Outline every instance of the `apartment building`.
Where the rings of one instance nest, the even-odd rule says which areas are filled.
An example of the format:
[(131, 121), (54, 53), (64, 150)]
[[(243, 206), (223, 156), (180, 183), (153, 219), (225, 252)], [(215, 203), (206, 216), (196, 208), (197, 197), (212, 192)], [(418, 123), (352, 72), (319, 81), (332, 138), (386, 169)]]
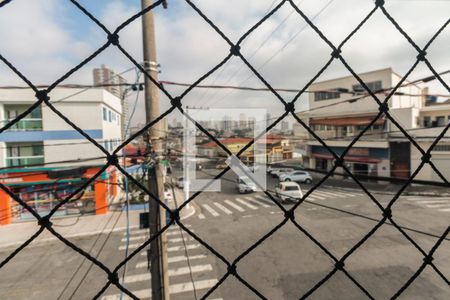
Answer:
[[(104, 162), (100, 159), (94, 159), (105, 155), (101, 151), (89, 142), (56, 114), (43, 104), (6, 131), (0, 134), (0, 167), (14, 167), (43, 166), (49, 164), (53, 167), (73, 165), (91, 165)], [(121, 139), (121, 104), (120, 99), (102, 88), (95, 88), (84, 91), (80, 89), (66, 88), (56, 88), (49, 95), (56, 108), (71, 120), (91, 137), (103, 145), (107, 150), (112, 151), (119, 143)], [(0, 118), (3, 126), (25, 111), (36, 101), (34, 93), (31, 89), (0, 89)]]
[[(450, 101), (439, 103), (434, 101), (426, 102), (420, 111), (419, 120), (420, 127), (409, 133), (414, 140), (426, 152), (435, 140), (443, 131), (448, 123), (450, 123)], [(447, 132), (435, 146), (431, 152), (431, 160), (442, 175), (448, 180), (450, 180), (450, 132)], [(419, 180), (426, 180), (442, 182), (440, 176), (433, 170), (429, 164), (425, 164), (415, 178)], [(411, 171), (413, 172), (418, 168), (421, 163), (422, 152), (413, 145), (410, 146)], [(391, 141), (397, 141), (405, 143), (407, 139), (398, 133), (394, 133), (390, 136)]]
[[(379, 106), (371, 96), (364, 96), (366, 92), (353, 75), (340, 78), (319, 82), (312, 84), (309, 89), (309, 113), (299, 113), (299, 117), (305, 120), (319, 137), (323, 138), (333, 151), (340, 155), (355, 137), (375, 119), (379, 112)], [(383, 115), (375, 121), (370, 128), (349, 151), (344, 158), (347, 166), (354, 174), (380, 176), (406, 177), (410, 175), (411, 163), (409, 155), (403, 155), (410, 152), (409, 142), (404, 140), (389, 141), (389, 132), (398, 131), (394, 124)], [(398, 123), (406, 130), (417, 128), (419, 124), (419, 114), (424, 102), (424, 92), (420, 87), (405, 81), (397, 92), (388, 102), (389, 112)], [(391, 68), (387, 68), (358, 75), (382, 102), (388, 94), (382, 90), (391, 88), (401, 80), (401, 76), (393, 72)], [(304, 160), (305, 164), (312, 168), (323, 170), (330, 170), (334, 163), (333, 155), (318, 141), (310, 134), (307, 144), (308, 149), (307, 156)]]

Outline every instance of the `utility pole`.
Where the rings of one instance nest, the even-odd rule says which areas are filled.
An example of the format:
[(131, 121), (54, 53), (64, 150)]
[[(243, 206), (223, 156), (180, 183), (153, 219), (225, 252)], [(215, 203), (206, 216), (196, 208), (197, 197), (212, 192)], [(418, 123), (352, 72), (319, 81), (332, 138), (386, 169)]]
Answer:
[[(169, 300), (169, 294), (167, 248), (167, 239), (164, 233), (151, 242), (148, 254), (150, 262), (152, 300)], [(157, 58), (156, 47), (155, 28), (153, 11), (151, 10), (142, 15), (143, 45), (143, 49), (144, 67), (154, 80), (158, 82)], [(146, 122), (149, 123), (155, 120), (160, 114), (159, 103), (159, 88), (145, 75), (145, 102)], [(164, 202), (164, 182), (161, 170), (158, 161), (154, 161), (153, 166), (149, 168), (148, 175), (148, 190)], [(150, 236), (152, 237), (160, 231), (165, 221), (165, 213), (156, 202), (149, 198), (149, 222)], [(145, 137), (149, 149), (156, 154), (152, 159), (155, 160), (157, 155), (162, 153), (162, 148), (160, 124), (156, 122), (148, 131)], [(153, 0), (141, 0), (142, 10), (152, 5)], [(165, 8), (167, 3), (164, 3)]]

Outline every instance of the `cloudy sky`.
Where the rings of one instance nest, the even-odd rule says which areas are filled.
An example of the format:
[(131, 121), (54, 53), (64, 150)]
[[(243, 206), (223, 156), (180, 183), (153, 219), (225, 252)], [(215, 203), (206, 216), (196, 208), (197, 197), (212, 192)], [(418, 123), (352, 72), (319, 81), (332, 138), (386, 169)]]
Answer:
[[(0, 10), (0, 53), (10, 61), (35, 84), (50, 84), (102, 45), (106, 38), (102, 30), (86, 17), (69, 0), (14, 0)], [(242, 52), (256, 69), (275, 87), (299, 89), (323, 66), (329, 57), (331, 50), (287, 3), (242, 43)], [(184, 0), (169, 0), (169, 8), (165, 11), (161, 6), (155, 10), (158, 60), (162, 67), (161, 80), (192, 83), (218, 63), (228, 54), (229, 46)], [(390, 67), (400, 74), (404, 74), (414, 62), (417, 53), (379, 10), (344, 47), (342, 54), (356, 72), (361, 72)], [(373, 0), (294, 0), (300, 8), (324, 33), (335, 44), (339, 44), (374, 6)], [(434, 33), (447, 21), (450, 8), (450, 1), (434, 0), (386, 0), (386, 8), (404, 29), (419, 46), (424, 46)], [(194, 0), (195, 4), (233, 41), (237, 41), (245, 32), (282, 0)], [(267, 107), (275, 116), (284, 109), (270, 92), (249, 92), (239, 91), (194, 89), (185, 99), (185, 105), (210, 107)], [(111, 30), (140, 9), (140, 0), (78, 0)], [(237, 58), (233, 58), (203, 83), (208, 84), (224, 84), (263, 87), (262, 82)], [(105, 63), (119, 73), (133, 66), (119, 51), (111, 47), (63, 83), (92, 84), (92, 69)], [(427, 52), (429, 59), (439, 73), (450, 68), (449, 48), (450, 31), (448, 26)], [(120, 33), (121, 43), (138, 61), (142, 61), (141, 23), (140, 18)], [(23, 85), (22, 81), (4, 65), (0, 63), (0, 85)], [(318, 81), (350, 74), (341, 63), (335, 61)], [(410, 76), (410, 80), (432, 75), (423, 63)], [(445, 89), (437, 83), (431, 83), (433, 93), (446, 93)], [(138, 109), (132, 123), (142, 122), (143, 118), (142, 109)], [(166, 87), (174, 95), (181, 94), (185, 88), (175, 87)], [(131, 82), (136, 81), (136, 73), (132, 71), (123, 75)], [(161, 97), (161, 109), (168, 108), (168, 99)], [(303, 99), (297, 105), (298, 110), (306, 109)], [(292, 98), (293, 94), (281, 94), (288, 100)], [(144, 105), (140, 96), (137, 108)], [(133, 103), (135, 95), (131, 95), (128, 100)], [(443, 78), (448, 81), (450, 75)]]

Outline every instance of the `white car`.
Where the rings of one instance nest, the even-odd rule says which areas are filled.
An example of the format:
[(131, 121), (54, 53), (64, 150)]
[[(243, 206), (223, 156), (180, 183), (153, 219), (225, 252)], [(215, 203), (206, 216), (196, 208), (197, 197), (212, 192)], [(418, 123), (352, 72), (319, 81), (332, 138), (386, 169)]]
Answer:
[(241, 193), (255, 192), (256, 190), (256, 186), (254, 182), (249, 178), (246, 176), (241, 176), (237, 178), (236, 185), (237, 190)]
[(280, 175), (279, 177), (280, 181), (286, 181), (303, 182), (307, 184), (309, 184), (312, 182), (312, 178), (310, 174), (308, 172), (304, 171), (294, 171), (290, 173), (285, 173)]
[(298, 184), (294, 182), (280, 182), (277, 186), (275, 192), (276, 192), (276, 196), (282, 201), (290, 200), (299, 201), (303, 196), (302, 190)]
[(282, 174), (287, 173), (289, 173), (295, 170), (292, 168), (277, 168), (275, 169), (271, 172), (271, 175), (274, 177), (278, 177)]

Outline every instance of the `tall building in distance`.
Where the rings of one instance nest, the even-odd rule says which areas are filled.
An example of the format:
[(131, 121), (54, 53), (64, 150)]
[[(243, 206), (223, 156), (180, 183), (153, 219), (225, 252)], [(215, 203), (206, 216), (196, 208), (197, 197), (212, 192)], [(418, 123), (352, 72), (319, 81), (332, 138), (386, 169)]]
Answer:
[(109, 85), (111, 86), (103, 86), (103, 88), (115, 96), (121, 99), (122, 113), (121, 117), (122, 133), (122, 139), (126, 138), (125, 137), (125, 131), (127, 127), (128, 123), (128, 105), (125, 99), (125, 85), (126, 81), (121, 75), (117, 74), (113, 70), (102, 64), (100, 68), (94, 68), (93, 73), (93, 78), (94, 86)]
[(247, 128), (247, 116), (243, 113), (242, 112), (239, 116), (239, 127), (240, 129)]

